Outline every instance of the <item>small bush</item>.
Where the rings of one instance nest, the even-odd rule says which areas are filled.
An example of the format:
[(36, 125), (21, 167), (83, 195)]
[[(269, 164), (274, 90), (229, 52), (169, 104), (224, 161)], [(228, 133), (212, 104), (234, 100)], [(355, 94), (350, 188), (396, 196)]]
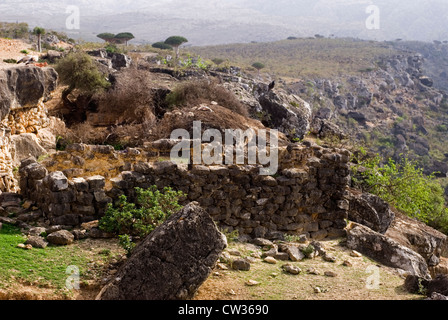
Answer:
[(125, 195), (121, 196), (115, 206), (109, 203), (105, 216), (100, 221), (100, 229), (110, 233), (114, 233), (120, 236), (120, 244), (128, 251), (132, 250), (133, 237), (144, 237), (148, 235), (169, 217), (183, 207), (177, 202), (185, 196), (183, 192), (173, 190), (172, 188), (166, 187), (163, 191), (159, 191), (155, 185), (150, 188), (145, 190), (140, 188), (136, 188), (136, 203), (130, 203)]
[(357, 186), (366, 191), (377, 195), (394, 206), (398, 209), (412, 218), (415, 218), (444, 232), (448, 232), (448, 210), (445, 206), (444, 191), (441, 185), (436, 179), (434, 174), (428, 176), (423, 173), (423, 169), (418, 168), (416, 164), (405, 157), (398, 163), (390, 158), (384, 165), (381, 157), (378, 155), (375, 157), (357, 161), (358, 165), (354, 166), (354, 174), (353, 181)]
[(75, 89), (78, 89), (83, 92), (87, 92), (91, 93), (100, 91), (110, 86), (110, 83), (106, 80), (106, 76), (101, 73), (95, 63), (89, 55), (80, 51), (68, 54), (67, 56), (59, 60), (56, 66), (56, 70), (60, 77), (61, 83), (69, 86), (64, 92), (65, 97)]

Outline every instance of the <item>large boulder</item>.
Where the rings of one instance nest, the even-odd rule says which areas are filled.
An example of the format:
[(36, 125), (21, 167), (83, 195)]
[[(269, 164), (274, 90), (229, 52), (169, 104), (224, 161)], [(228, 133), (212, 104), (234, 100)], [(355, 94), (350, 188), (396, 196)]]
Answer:
[(347, 247), (350, 249), (355, 250), (387, 266), (394, 268), (398, 268), (406, 271), (413, 275), (425, 278), (430, 278), (427, 264), (425, 260), (421, 255), (386, 236), (376, 232), (365, 226), (353, 222), (348, 228), (347, 235)]
[(286, 135), (290, 138), (296, 138), (301, 139), (309, 132), (312, 113), (310, 105), (299, 97), (295, 95), (291, 95), (280, 89), (269, 91), (258, 98), (263, 111), (266, 113), (267, 121), (270, 127), (277, 129)]
[(387, 231), (395, 216), (394, 212), (390, 208), (389, 204), (377, 196), (367, 193), (361, 193), (353, 191), (350, 194), (350, 204), (348, 213), (349, 215), (349, 220), (353, 221), (366, 226), (375, 231), (383, 234)]
[(20, 165), (21, 161), (30, 157), (33, 157), (37, 159), (41, 156), (47, 154), (47, 151), (41, 146), (40, 142), (35, 134), (29, 133), (23, 133), (23, 134), (11, 136), (11, 142), (13, 147), (12, 150), (13, 162), (15, 166)]
[(171, 217), (153, 232), (136, 247), (127, 261), (114, 276), (114, 280), (103, 288), (96, 300), (183, 300), (193, 298), (196, 292), (212, 271), (220, 255), (227, 245), (226, 237), (220, 232), (207, 212), (196, 203), (190, 203), (179, 212)]
[(56, 89), (58, 77), (57, 72), (52, 68), (42, 68), (31, 66), (20, 66), (0, 70), (0, 119), (2, 119), (12, 110), (36, 106), (42, 98), (46, 101), (51, 98), (51, 93)]
[(386, 234), (389, 237), (418, 253), (425, 259), (430, 267), (433, 267), (438, 265), (442, 256), (448, 257), (448, 241), (446, 235), (430, 227), (423, 223), (408, 217), (403, 214), (397, 213), (394, 220)]
[(131, 65), (132, 61), (132, 59), (128, 56), (124, 54), (117, 53), (113, 53), (108, 56), (112, 59), (111, 60), (113, 69), (121, 70), (123, 68), (127, 68)]

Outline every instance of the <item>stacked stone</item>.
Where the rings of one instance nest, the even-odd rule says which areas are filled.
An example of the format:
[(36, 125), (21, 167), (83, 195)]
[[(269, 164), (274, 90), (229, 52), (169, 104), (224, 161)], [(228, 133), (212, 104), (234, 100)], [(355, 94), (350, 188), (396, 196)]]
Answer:
[(178, 165), (169, 161), (153, 163), (138, 163), (133, 166), (133, 171), (122, 172), (121, 176), (111, 180), (113, 187), (107, 194), (114, 199), (123, 194), (132, 200), (135, 199), (135, 187), (146, 188), (154, 184), (161, 188), (169, 186), (188, 194), (188, 201), (198, 201), (220, 225), (230, 231), (237, 230), (242, 234), (248, 234), (254, 237), (276, 238), (285, 232), (295, 234), (304, 234), (313, 239), (322, 239), (328, 237), (337, 237), (343, 235), (347, 217), (348, 203), (346, 190), (350, 182), (348, 162), (349, 158), (348, 152), (339, 153), (316, 147), (311, 157), (295, 154), (296, 160), (306, 164), (298, 168), (293, 167), (279, 170), (279, 176), (259, 176), (259, 166), (208, 166), (197, 165), (189, 170), (186, 166)]
[(1, 125), (0, 130), (0, 192), (18, 192), (18, 184), (14, 176), (14, 172), (12, 156), (11, 143), (11, 130), (3, 125)]
[[(295, 145), (280, 152), (281, 159), (278, 174), (273, 176), (260, 176), (260, 166), (245, 165), (241, 166), (211, 166), (197, 165), (190, 167), (167, 161), (151, 163), (143, 161), (138, 162), (126, 161), (118, 177), (110, 179), (110, 185), (106, 188), (105, 177), (97, 176), (69, 180), (62, 172), (58, 171), (47, 174), (46, 169), (37, 163), (24, 163), (20, 171), (22, 177), (21, 183), (27, 192), (42, 208), (52, 223), (74, 225), (102, 216), (107, 204), (121, 195), (126, 195), (129, 201), (135, 201), (135, 188), (139, 187), (144, 189), (154, 185), (161, 189), (168, 187), (181, 191), (188, 195), (186, 202), (197, 201), (221, 227), (229, 231), (238, 230), (240, 234), (246, 234), (256, 238), (276, 239), (287, 233), (306, 236), (317, 240), (329, 237), (337, 237), (343, 235), (349, 206), (346, 197), (350, 179), (348, 163), (350, 154), (346, 151), (325, 149), (318, 146), (304, 147)], [(105, 149), (108, 154), (114, 152)]]
[(60, 171), (48, 173), (46, 168), (31, 158), (23, 161), (19, 170), (22, 195), (36, 203), (42, 210), (45, 216), (51, 224), (56, 225), (76, 226), (82, 223), (96, 220), (103, 215), (107, 206), (112, 200), (106, 194), (104, 189), (105, 185), (105, 178), (101, 176), (96, 176), (85, 178), (76, 178), (71, 181)]

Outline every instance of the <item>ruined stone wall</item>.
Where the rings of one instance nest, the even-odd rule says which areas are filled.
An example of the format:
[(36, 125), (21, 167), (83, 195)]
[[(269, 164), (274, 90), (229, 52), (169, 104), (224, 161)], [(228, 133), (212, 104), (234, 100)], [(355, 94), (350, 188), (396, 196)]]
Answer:
[[(346, 225), (348, 203), (346, 191), (350, 181), (349, 166), (349, 152), (342, 150), (325, 149), (315, 145), (294, 145), (280, 150), (280, 168), (275, 176), (260, 176), (258, 166), (208, 166), (198, 165), (190, 167), (168, 161), (150, 161), (152, 154), (142, 149), (130, 149), (125, 152), (117, 152), (108, 147), (77, 145), (69, 146), (69, 152), (59, 154), (46, 161), (48, 168), (69, 168), (62, 171), (49, 170), (43, 165), (31, 160), (24, 161), (20, 169), (22, 195), (36, 202), (42, 209), (46, 217), (54, 224), (73, 225), (97, 219), (103, 215), (107, 204), (123, 194), (134, 200), (136, 187), (146, 188), (156, 184), (160, 188), (170, 186), (187, 194), (189, 201), (198, 201), (221, 227), (256, 237), (276, 238), (280, 233), (305, 234), (314, 239), (341, 236)], [(71, 175), (75, 172), (80, 173), (75, 177), (67, 178), (64, 172)], [(109, 163), (107, 167), (99, 168), (100, 163)], [(109, 174), (98, 175), (102, 171)]]

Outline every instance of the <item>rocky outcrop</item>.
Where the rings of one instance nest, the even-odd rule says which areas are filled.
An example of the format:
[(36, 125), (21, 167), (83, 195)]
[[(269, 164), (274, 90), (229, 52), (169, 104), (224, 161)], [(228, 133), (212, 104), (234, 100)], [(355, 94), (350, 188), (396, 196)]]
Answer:
[(350, 195), (350, 201), (349, 218), (350, 220), (366, 226), (375, 231), (383, 234), (387, 231), (395, 216), (389, 206), (389, 204), (377, 196), (371, 194), (355, 192), (353, 189)]
[(41, 99), (48, 100), (52, 91), (56, 89), (58, 76), (56, 72), (53, 68), (42, 68), (31, 66), (21, 66), (0, 70), (0, 118), (3, 119), (12, 110), (30, 107), (36, 107)]
[(282, 90), (272, 90), (259, 96), (259, 102), (266, 115), (265, 117), (269, 127), (277, 129), (292, 139), (302, 139), (309, 132), (312, 112), (309, 104), (296, 95), (290, 95)]
[(448, 241), (446, 235), (430, 227), (425, 224), (414, 219), (412, 219), (402, 214), (397, 213), (395, 218), (386, 234), (390, 238), (411, 249), (418, 253), (426, 260), (429, 267), (433, 267), (438, 265), (442, 256), (448, 257)]
[(52, 91), (56, 90), (58, 76), (54, 68), (41, 68), (33, 66), (20, 66), (0, 70), (0, 151), (0, 191), (7, 192), (18, 192), (18, 185), (13, 173), (14, 168), (19, 165), (21, 160), (31, 155), (37, 157), (46, 152), (39, 144), (45, 136), (47, 146), (51, 145), (50, 140), (52, 139), (49, 134), (39, 135), (39, 130), (50, 127), (51, 120), (48, 116), (44, 102), (50, 99)]
[(439, 275), (434, 279), (430, 280), (414, 275), (410, 275), (406, 277), (404, 286), (408, 292), (418, 294), (425, 294), (431, 300), (448, 300), (448, 275)]
[(351, 249), (359, 252), (387, 266), (395, 268), (399, 268), (419, 277), (430, 279), (427, 263), (423, 257), (414, 251), (383, 235), (372, 230), (365, 226), (354, 223), (352, 223), (347, 232), (347, 247)]
[(15, 167), (19, 166), (22, 160), (31, 157), (33, 157), (37, 159), (48, 152), (40, 145), (40, 142), (35, 134), (31, 133), (23, 133), (23, 134), (11, 136), (13, 163)]
[(227, 245), (227, 241), (224, 235), (219, 232), (214, 223), (206, 211), (199, 207), (198, 203), (191, 203), (185, 207), (178, 213), (174, 215), (152, 233), (140, 244), (134, 250), (124, 266), (117, 272), (112, 282), (105, 286), (98, 296), (96, 300), (184, 300), (193, 298), (196, 292), (211, 273), (220, 255)]

